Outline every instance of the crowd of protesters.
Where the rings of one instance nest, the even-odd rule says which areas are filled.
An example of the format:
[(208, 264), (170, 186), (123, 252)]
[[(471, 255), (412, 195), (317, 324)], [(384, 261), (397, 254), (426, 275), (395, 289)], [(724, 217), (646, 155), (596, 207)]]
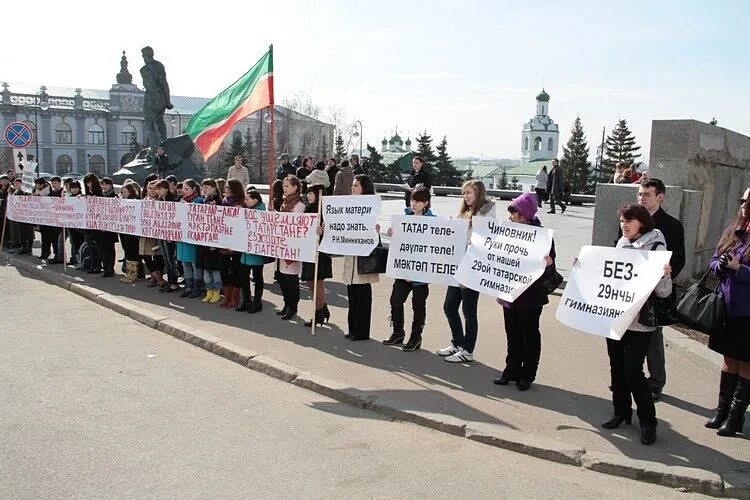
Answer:
[[(62, 264), (66, 236), (70, 241), (69, 264), (85, 272), (111, 278), (115, 273), (115, 246), (119, 241), (125, 254), (121, 282), (130, 284), (144, 278), (146, 285), (167, 293), (179, 292), (180, 299), (195, 299), (227, 309), (254, 314), (263, 310), (264, 265), (272, 265), (283, 296), (283, 307), (275, 312), (285, 321), (297, 316), (300, 297), (300, 280), (316, 291), (314, 317), (303, 324), (308, 327), (330, 321), (325, 281), (334, 277), (331, 256), (320, 254), (317, 269), (311, 264), (211, 247), (100, 231), (41, 227), (41, 259), (50, 264)], [(53, 196), (93, 196), (218, 205), (293, 213), (317, 213), (322, 195), (375, 194), (374, 184), (356, 155), (340, 162), (298, 157), (293, 163), (283, 154), (267, 200), (248, 181), (241, 157), (237, 156), (230, 179), (182, 180), (150, 174), (142, 186), (129, 180), (116, 192), (112, 180), (87, 173), (82, 182), (62, 178), (37, 179), (33, 193), (24, 193), (12, 170), (0, 178), (0, 207), (4, 211), (10, 195)], [(711, 261), (711, 270), (719, 277), (728, 312), (727, 324), (710, 335), (710, 348), (724, 355), (717, 413), (706, 425), (727, 436), (741, 431), (750, 396), (750, 199), (750, 188), (744, 194), (736, 218), (726, 230)], [(614, 415), (601, 425), (609, 430), (631, 421), (633, 399), (641, 428), (641, 442), (647, 446), (655, 441), (657, 423), (655, 405), (666, 382), (663, 333), (654, 320), (654, 302), (649, 300), (620, 340), (607, 339)], [(637, 202), (621, 207), (617, 215), (622, 237), (615, 244), (619, 248), (671, 251), (673, 256), (652, 296), (676, 301), (672, 281), (685, 265), (683, 224), (660, 208), (667, 191), (662, 181), (645, 176), (640, 182)], [(506, 366), (494, 383), (504, 386), (514, 381), (518, 390), (527, 391), (535, 380), (541, 354), (540, 316), (549, 301), (539, 279), (512, 303), (501, 302), (507, 339)], [(426, 321), (430, 284), (395, 279), (390, 296), (390, 334), (382, 344), (401, 347), (406, 353), (420, 349)], [(451, 331), (450, 345), (436, 352), (449, 363), (471, 363), (478, 334), (477, 307), (479, 293), (463, 286), (449, 286), (446, 291), (443, 310)], [(357, 341), (371, 338), (372, 284), (379, 282), (379, 274), (359, 274), (354, 256), (343, 257), (341, 281), (346, 284), (349, 309), (347, 339)], [(555, 180), (557, 164), (534, 193), (524, 193), (510, 203), (507, 218), (516, 223), (542, 226), (536, 212), (541, 206), (541, 190), (550, 195), (551, 214), (557, 202), (565, 210), (560, 195), (562, 181)], [(406, 185), (404, 214), (413, 217), (431, 216), (431, 178), (417, 155)], [(482, 181), (467, 181), (462, 188), (462, 201), (458, 214), (440, 214), (469, 219), (476, 215), (495, 218), (495, 203), (489, 199)], [(9, 220), (4, 239), (8, 252), (31, 255), (35, 234), (33, 226)], [(403, 306), (410, 294), (413, 313), (408, 339)], [(545, 258), (547, 273), (556, 270), (554, 241)], [(644, 361), (648, 365), (649, 379), (643, 372)]]

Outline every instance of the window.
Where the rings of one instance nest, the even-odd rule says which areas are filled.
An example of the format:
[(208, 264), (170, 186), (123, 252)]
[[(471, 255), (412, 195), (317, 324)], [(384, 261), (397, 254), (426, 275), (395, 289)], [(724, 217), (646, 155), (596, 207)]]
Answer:
[(133, 126), (127, 125), (122, 129), (121, 142), (122, 145), (130, 145), (134, 143), (132, 142), (137, 142), (137, 136), (135, 128)]
[(89, 172), (96, 174), (98, 176), (102, 176), (105, 172), (105, 161), (103, 157), (99, 155), (92, 155), (89, 159), (89, 164), (88, 168)]
[(553, 138), (549, 138), (548, 141), (548, 151), (552, 151), (553, 149)]
[(63, 175), (72, 172), (72, 165), (73, 163), (71, 158), (67, 155), (63, 154), (58, 157), (56, 161), (56, 175)]
[(36, 139), (36, 127), (34, 122), (32, 121), (24, 121), (23, 123), (29, 127), (29, 128), (32, 132), (32, 143), (35, 143)]
[(72, 131), (71, 126), (64, 122), (59, 123), (55, 130), (55, 144), (72, 144)]
[(528, 137), (524, 137), (523, 145), (523, 149), (524, 151), (528, 151), (529, 147), (529, 139)]
[(542, 147), (542, 141), (541, 137), (536, 137), (534, 140), (534, 151), (541, 151)]
[(102, 126), (97, 124), (93, 124), (88, 130), (89, 136), (89, 144), (95, 144), (100, 145), (105, 143), (104, 130)]

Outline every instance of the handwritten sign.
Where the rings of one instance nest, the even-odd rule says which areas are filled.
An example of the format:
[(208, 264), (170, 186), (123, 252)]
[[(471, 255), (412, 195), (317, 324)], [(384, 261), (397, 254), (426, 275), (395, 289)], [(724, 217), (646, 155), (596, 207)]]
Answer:
[(632, 322), (636, 319), (646, 301), (664, 274), (664, 266), (670, 261), (671, 251), (647, 251), (591, 246), (583, 246), (564, 290), (556, 315), (559, 322), (583, 332), (619, 340)]
[(466, 250), (468, 219), (451, 219), (440, 217), (410, 216), (402, 215), (392, 217), (393, 232), (389, 249), (386, 275), (393, 277), (426, 283), (440, 283), (457, 286), (454, 276)]
[(347, 255), (368, 256), (379, 243), (379, 236), (375, 228), (381, 212), (382, 201), (379, 195), (353, 195), (349, 196), (329, 196), (323, 198), (323, 209), (324, 231), (319, 250), (332, 255)]
[(545, 257), (549, 254), (552, 242), (552, 230), (534, 226), (514, 223), (506, 220), (502, 221), (484, 217), (474, 216), (473, 221), (473, 231), (470, 245), (457, 270), (456, 278), (461, 284), (481, 293), (496, 297), (511, 303), (517, 298), (542, 275), (546, 266)]

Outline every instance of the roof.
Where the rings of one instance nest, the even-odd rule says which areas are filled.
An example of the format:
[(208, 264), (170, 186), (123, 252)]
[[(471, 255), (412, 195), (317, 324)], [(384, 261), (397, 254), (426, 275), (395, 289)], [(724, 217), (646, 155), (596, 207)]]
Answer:
[[(8, 90), (15, 94), (25, 94), (34, 95), (41, 90), (41, 86), (19, 83), (8, 83)], [(47, 86), (46, 91), (49, 96), (74, 98), (76, 94), (76, 88), (70, 87)], [(98, 99), (109, 100), (109, 90), (89, 89), (81, 88), (83, 99)]]
[(546, 166), (548, 173), (552, 166), (552, 158), (547, 160), (537, 160), (508, 169), (507, 172), (508, 175), (535, 175), (542, 167)]
[(536, 99), (537, 101), (548, 102), (550, 99), (550, 97), (543, 88), (540, 94), (537, 95)]

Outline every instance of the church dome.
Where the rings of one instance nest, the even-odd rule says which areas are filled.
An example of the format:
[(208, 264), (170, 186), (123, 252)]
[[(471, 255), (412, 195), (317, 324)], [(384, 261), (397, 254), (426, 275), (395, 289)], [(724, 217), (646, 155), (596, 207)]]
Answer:
[(545, 102), (549, 102), (550, 98), (550, 96), (545, 92), (544, 87), (540, 94), (537, 95), (536, 100), (539, 101)]
[(385, 137), (384, 137), (381, 143), (383, 145), (389, 144), (388, 143), (388, 142)]
[(406, 145), (410, 145), (412, 144), (412, 140), (411, 142), (410, 138), (407, 138), (406, 142), (405, 143)]

